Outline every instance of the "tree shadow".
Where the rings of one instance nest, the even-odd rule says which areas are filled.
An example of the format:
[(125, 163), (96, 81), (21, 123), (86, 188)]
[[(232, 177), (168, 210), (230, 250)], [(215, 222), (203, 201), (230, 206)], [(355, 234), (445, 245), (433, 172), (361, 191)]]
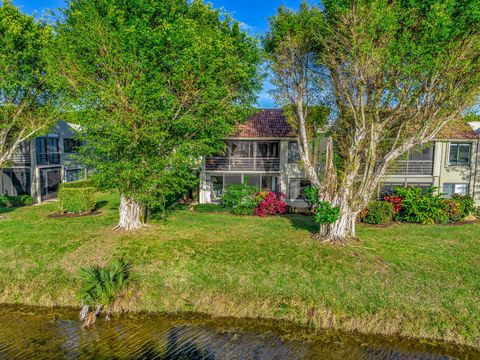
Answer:
[(294, 214), (287, 214), (282, 216), (287, 219), (292, 225), (295, 229), (304, 230), (306, 230), (313, 234), (318, 233), (319, 229), (319, 224), (315, 223), (314, 219), (312, 215)]
[(109, 204), (109, 202), (105, 200), (101, 200), (103, 201), (97, 201), (95, 206), (95, 210), (99, 210), (103, 208), (107, 205)]
[(4, 215), (15, 211), (26, 206), (17, 206), (15, 207), (10, 207), (0, 208), (0, 221), (3, 214)]

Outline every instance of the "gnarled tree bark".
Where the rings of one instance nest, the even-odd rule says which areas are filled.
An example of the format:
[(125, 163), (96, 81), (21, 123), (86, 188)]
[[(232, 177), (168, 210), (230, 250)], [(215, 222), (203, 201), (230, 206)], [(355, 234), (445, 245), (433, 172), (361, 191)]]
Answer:
[(120, 230), (130, 231), (140, 229), (145, 225), (144, 220), (145, 210), (144, 206), (135, 200), (131, 197), (127, 197), (122, 194), (120, 198), (119, 215), (119, 222), (115, 229)]

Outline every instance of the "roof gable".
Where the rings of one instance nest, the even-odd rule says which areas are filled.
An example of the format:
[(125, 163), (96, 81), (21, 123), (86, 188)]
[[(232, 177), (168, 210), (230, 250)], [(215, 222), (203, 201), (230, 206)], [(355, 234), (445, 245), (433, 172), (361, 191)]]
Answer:
[(245, 122), (239, 125), (237, 133), (233, 136), (241, 138), (281, 138), (296, 137), (296, 135), (292, 128), (288, 123), (281, 109), (272, 109), (268, 110), (261, 110), (253, 115)]

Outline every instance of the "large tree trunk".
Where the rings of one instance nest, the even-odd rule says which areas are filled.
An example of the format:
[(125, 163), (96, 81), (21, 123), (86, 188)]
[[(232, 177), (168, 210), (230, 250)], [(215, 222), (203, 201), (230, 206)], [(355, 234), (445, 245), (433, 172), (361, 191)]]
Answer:
[(329, 242), (336, 245), (342, 245), (351, 240), (356, 238), (356, 219), (358, 213), (351, 210), (345, 207), (341, 206), (340, 209), (339, 219), (335, 223), (322, 225), (320, 228), (320, 231), (315, 237), (324, 242)]
[(132, 198), (121, 195), (120, 201), (119, 212), (119, 222), (115, 229), (118, 229), (128, 231), (140, 229), (145, 225), (143, 220), (145, 211), (143, 206)]

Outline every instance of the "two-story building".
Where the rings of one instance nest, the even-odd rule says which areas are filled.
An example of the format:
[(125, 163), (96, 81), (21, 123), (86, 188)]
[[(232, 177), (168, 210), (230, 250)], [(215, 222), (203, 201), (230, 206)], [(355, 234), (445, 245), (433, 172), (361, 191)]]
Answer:
[[(205, 158), (200, 177), (200, 190), (199, 197), (200, 203), (219, 202), (228, 185), (246, 182), (260, 189), (281, 192), (287, 195), (287, 202), (293, 207), (305, 207), (302, 190), (310, 184), (301, 167), (296, 135), (288, 123), (281, 110), (262, 110), (240, 125), (235, 136), (225, 139), (228, 148), (225, 155)], [(428, 188), (434, 186), (447, 196), (455, 194), (469, 194), (473, 196), (477, 204), (480, 204), (480, 176), (477, 182), (477, 172), (479, 157), (479, 138), (473, 127), (459, 119), (456, 123), (447, 125), (438, 135), (433, 143), (419, 151), (411, 151), (393, 165), (378, 191), (380, 195), (395, 186), (416, 186)]]
[(34, 198), (34, 202), (39, 202), (56, 197), (58, 189), (60, 183), (84, 179), (87, 171), (77, 162), (73, 156), (81, 145), (75, 138), (75, 133), (78, 129), (77, 125), (61, 121), (48, 132), (50, 133), (32, 139), (22, 143), (20, 147), (14, 156), (10, 168), (0, 169), (0, 195), (14, 195), (29, 194)]

